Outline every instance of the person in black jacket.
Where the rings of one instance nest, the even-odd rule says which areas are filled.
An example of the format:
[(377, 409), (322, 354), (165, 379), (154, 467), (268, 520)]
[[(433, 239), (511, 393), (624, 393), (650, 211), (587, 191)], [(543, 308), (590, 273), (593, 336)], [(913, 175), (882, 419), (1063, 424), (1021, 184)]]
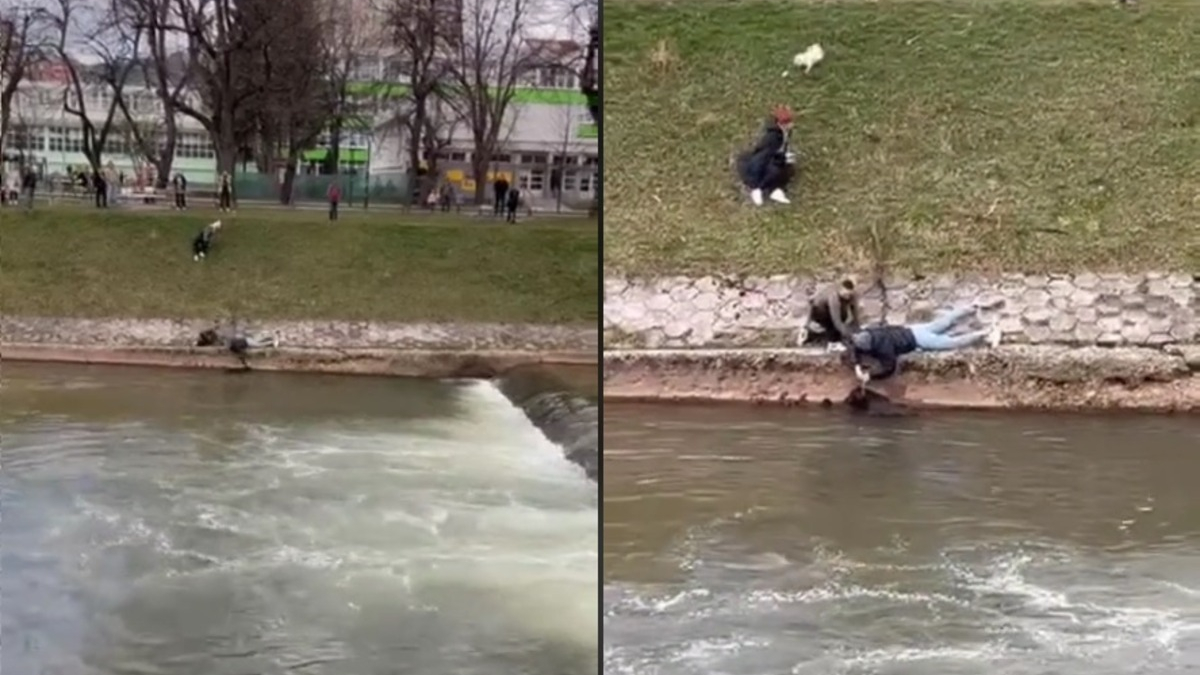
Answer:
[[(928, 323), (894, 326), (884, 325), (867, 327), (852, 334), (847, 347), (859, 381), (864, 384), (871, 380), (884, 380), (894, 375), (898, 371), (900, 357), (915, 351), (949, 351), (984, 343), (991, 347), (998, 346), (1001, 336), (998, 327), (949, 336), (948, 331), (959, 321), (968, 316), (977, 314), (984, 306), (978, 303), (947, 311)], [(878, 363), (879, 368), (871, 372), (863, 368), (862, 361), (864, 357), (870, 357)]]
[(742, 182), (750, 191), (751, 201), (757, 206), (763, 205), (764, 194), (777, 203), (786, 204), (791, 203), (784, 191), (792, 177), (795, 155), (790, 149), (790, 134), (793, 122), (793, 113), (785, 106), (779, 106), (772, 114), (757, 145), (750, 151), (740, 156), (738, 160), (738, 169)]

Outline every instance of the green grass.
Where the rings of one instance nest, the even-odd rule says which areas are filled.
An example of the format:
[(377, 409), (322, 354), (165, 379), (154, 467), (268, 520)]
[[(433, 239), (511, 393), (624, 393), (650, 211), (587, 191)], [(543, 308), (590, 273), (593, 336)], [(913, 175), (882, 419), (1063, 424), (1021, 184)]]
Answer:
[[(806, 2), (625, 2), (605, 4), (605, 267), (635, 274), (702, 273), (777, 273), (887, 266), (912, 272), (950, 271), (1200, 270), (1200, 5), (1191, 0), (1142, 2), (1139, 11), (1118, 10), (1110, 1)], [(729, 158), (755, 141), (769, 109), (784, 102), (799, 113), (792, 138), (805, 158), (791, 206), (754, 209), (739, 192)], [(827, 57), (807, 78), (790, 65), (792, 56), (814, 42), (822, 43)]]
[(35, 316), (296, 319), (595, 324), (599, 315), (599, 233), (595, 220), (543, 216), (511, 227), (485, 218), (397, 213), (348, 214), (332, 226), (321, 211), (247, 210), (228, 216), (208, 261), (192, 262), (190, 241), (203, 225), (219, 216), (214, 211), (164, 212), (99, 211), (80, 208), (54, 208), (26, 213), (17, 209), (0, 209), (0, 313)]

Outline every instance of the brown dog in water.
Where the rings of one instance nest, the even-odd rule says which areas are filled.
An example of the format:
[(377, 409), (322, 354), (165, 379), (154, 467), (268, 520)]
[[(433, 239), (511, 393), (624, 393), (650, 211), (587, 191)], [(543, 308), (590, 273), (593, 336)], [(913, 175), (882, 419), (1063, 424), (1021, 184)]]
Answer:
[(843, 403), (848, 406), (853, 413), (876, 417), (888, 417), (909, 416), (915, 413), (910, 408), (902, 403), (895, 402), (887, 395), (864, 386), (855, 386), (844, 399)]

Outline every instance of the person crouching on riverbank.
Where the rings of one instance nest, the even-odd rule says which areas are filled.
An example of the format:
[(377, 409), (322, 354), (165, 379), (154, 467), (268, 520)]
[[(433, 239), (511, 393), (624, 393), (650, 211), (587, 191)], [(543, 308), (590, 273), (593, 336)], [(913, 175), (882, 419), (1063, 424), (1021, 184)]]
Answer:
[(217, 328), (213, 327), (205, 330), (200, 333), (196, 343), (196, 347), (204, 347), (225, 346), (239, 361), (244, 370), (249, 370), (248, 357), (252, 351), (278, 348), (281, 342), (278, 333), (267, 336), (248, 336), (239, 334), (231, 336), (223, 336)]
[(848, 277), (835, 284), (831, 284), (821, 289), (810, 298), (806, 324), (801, 326), (797, 338), (797, 345), (801, 346), (823, 342), (832, 350), (840, 348), (859, 327), (861, 320), (861, 309), (855, 279)]
[(779, 106), (773, 112), (757, 145), (738, 159), (738, 171), (744, 185), (749, 190), (752, 203), (759, 207), (763, 204), (764, 194), (771, 200), (781, 204), (790, 204), (789, 200), (784, 191), (792, 178), (795, 155), (790, 149), (790, 135), (793, 124), (793, 113), (787, 106)]
[(194, 261), (199, 261), (206, 258), (211, 249), (216, 234), (222, 226), (222, 222), (218, 220), (206, 226), (197, 234), (192, 243), (193, 257)]
[[(977, 302), (942, 313), (932, 321), (924, 323), (894, 326), (885, 325), (868, 327), (854, 332), (848, 341), (849, 355), (859, 382), (864, 385), (871, 380), (880, 381), (891, 377), (899, 370), (899, 357), (917, 351), (950, 351), (982, 344), (993, 348), (999, 345), (1001, 336), (998, 326), (957, 335), (947, 334), (955, 324), (967, 317), (975, 315), (988, 306)], [(878, 369), (871, 371), (863, 367), (863, 357), (869, 357), (878, 363)]]

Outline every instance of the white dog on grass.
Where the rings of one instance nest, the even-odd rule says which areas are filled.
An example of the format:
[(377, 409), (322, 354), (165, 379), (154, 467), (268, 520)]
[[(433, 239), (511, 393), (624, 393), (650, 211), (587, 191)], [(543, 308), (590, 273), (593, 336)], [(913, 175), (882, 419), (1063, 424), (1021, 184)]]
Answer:
[[(818, 43), (809, 46), (806, 50), (795, 55), (793, 59), (793, 66), (803, 68), (806, 75), (818, 64), (823, 61), (825, 55), (821, 45)], [(787, 73), (785, 70), (785, 77)]]

